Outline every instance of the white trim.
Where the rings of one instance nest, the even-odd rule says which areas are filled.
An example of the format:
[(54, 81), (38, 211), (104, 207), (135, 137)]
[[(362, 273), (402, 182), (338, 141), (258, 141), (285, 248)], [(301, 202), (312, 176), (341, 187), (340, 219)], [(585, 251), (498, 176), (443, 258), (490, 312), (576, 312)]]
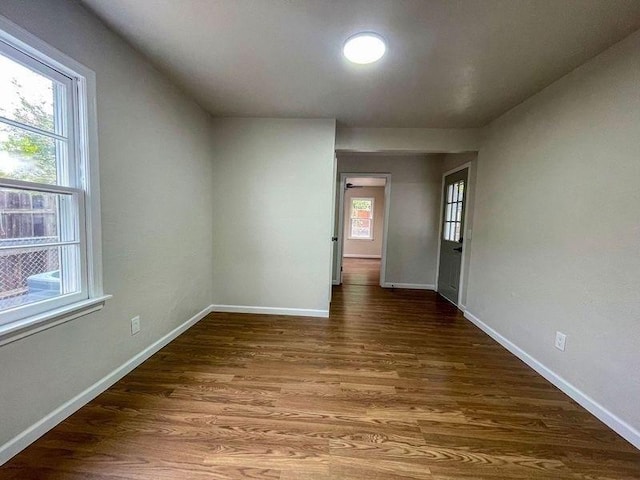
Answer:
[(329, 318), (329, 310), (302, 309), (253, 306), (227, 305), (211, 305), (211, 312), (230, 313), (264, 314), (269, 315), (276, 315), (299, 316), (312, 317)]
[(640, 449), (640, 432), (583, 392), (519, 347), (467, 310), (463, 316), (491, 337), (510, 352), (521, 360), (600, 420), (637, 448)]
[(138, 366), (210, 313), (211, 306), (204, 309), (176, 328), (155, 342), (76, 396), (66, 402), (10, 440), (0, 447), (0, 465), (2, 465), (39, 438), (114, 384)]
[(0, 115), (0, 122), (11, 126), (16, 127), (22, 130), (26, 130), (30, 132), (38, 135), (43, 136), (56, 140), (64, 141), (68, 141), (68, 138), (50, 131), (45, 130), (17, 121), (11, 119)]
[(443, 178), (447, 176), (462, 170), (466, 168), (470, 168), (472, 161), (469, 161), (459, 166), (449, 170), (443, 173)]
[[(442, 299), (443, 299), (450, 303), (457, 308), (461, 310), (460, 306), (450, 299), (443, 295), (440, 295)], [(437, 291), (437, 283), (436, 286), (435, 291)]]
[(390, 213), (391, 195), (391, 184), (392, 178), (391, 174), (385, 174), (386, 181), (385, 184), (385, 203), (384, 208), (385, 208), (383, 220), (383, 233), (381, 257), (380, 276), (380, 287), (386, 282), (386, 264), (387, 252), (388, 230)]
[(7, 344), (61, 324), (99, 310), (103, 308), (106, 301), (113, 297), (110, 295), (103, 295), (103, 296), (85, 300), (70, 304), (32, 316), (0, 326), (0, 346)]
[(384, 288), (408, 289), (430, 290), (435, 291), (436, 287), (434, 284), (422, 284), (402, 283), (386, 282), (381, 285)]
[(347, 178), (351, 177), (380, 178), (385, 178), (385, 199), (383, 223), (383, 232), (381, 256), (380, 277), (379, 285), (384, 286), (386, 279), (386, 262), (388, 231), (391, 193), (391, 185), (392, 175), (389, 173), (378, 173), (342, 172), (340, 176), (339, 188), (340, 188), (338, 212), (338, 254), (336, 258), (337, 266), (336, 264), (337, 274), (333, 280), (333, 285), (338, 285), (342, 284), (342, 264), (344, 244), (344, 217), (346, 182)]
[(87, 128), (79, 128), (79, 143), (87, 157), (83, 163), (85, 183), (90, 186), (85, 193), (86, 199), (85, 203), (87, 207), (85, 212), (86, 228), (88, 234), (87, 243), (87, 268), (88, 288), (90, 296), (99, 296), (103, 294), (102, 231), (102, 220), (100, 196), (99, 159), (97, 113), (97, 96), (95, 72), (85, 68), (82, 72), (84, 76), (78, 83), (78, 97), (86, 99), (78, 106), (80, 116), (79, 123)]
[(335, 267), (336, 271), (333, 280), (334, 285), (341, 285), (343, 280), (342, 269), (343, 258), (344, 240), (344, 200), (346, 188), (346, 178), (341, 173), (338, 188), (339, 188), (338, 211), (337, 252), (335, 261), (336, 261)]
[(343, 281), (343, 256), (345, 237), (344, 227), (345, 219), (344, 213), (345, 207), (345, 197), (347, 176), (341, 173), (339, 185), (340, 191), (339, 195), (338, 216), (338, 234), (337, 277), (338, 285), (341, 285)]
[(439, 221), (438, 232), (438, 247), (437, 254), (435, 283), (437, 292), (437, 286), (439, 282), (440, 263), (442, 240), (442, 232), (444, 209), (444, 194), (445, 180), (447, 176), (462, 170), (468, 169), (465, 195), (464, 216), (463, 220), (464, 230), (462, 233), (463, 239), (461, 257), (460, 273), (458, 289), (458, 296), (456, 306), (460, 308), (462, 293), (464, 286), (464, 267), (467, 250), (466, 244), (468, 243), (468, 239), (466, 233), (468, 226), (468, 216), (470, 193), (473, 187), (470, 182), (471, 174), (472, 162), (470, 161), (443, 173), (442, 178)]
[(9, 20), (7, 17), (0, 15), (0, 30), (6, 32), (9, 36), (13, 37), (9, 43), (13, 44), (25, 53), (33, 57), (37, 58), (43, 55), (43, 54), (51, 59), (51, 66), (65, 75), (70, 70), (77, 73), (88, 71), (94, 73), (83, 65), (47, 43), (23, 28)]
[[(4, 251), (19, 250), (23, 250), (43, 248), (48, 248), (62, 246), (71, 246), (75, 245), (77, 246), (81, 246), (81, 242), (79, 241), (67, 241), (57, 242), (39, 243), (34, 243), (18, 245), (4, 246), (0, 246), (0, 252)], [(0, 180), (0, 187), (2, 183)]]
[(49, 193), (65, 195), (79, 195), (85, 192), (81, 189), (56, 185), (44, 184), (6, 178), (0, 178), (0, 185), (7, 188)]
[(337, 175), (337, 156), (334, 151), (332, 175), (332, 184), (331, 215), (331, 226), (330, 231), (332, 232), (331, 243), (331, 261), (329, 267), (329, 276), (331, 284), (328, 290), (328, 304), (330, 305), (332, 301), (333, 290), (332, 285), (336, 285), (336, 280), (334, 276), (334, 271), (336, 267), (337, 259), (337, 247), (336, 243), (338, 238), (336, 230), (336, 219), (335, 215), (336, 211)]
[(353, 258), (372, 259), (381, 259), (381, 255), (375, 255), (355, 254), (343, 254), (343, 258)]
[[(50, 72), (69, 78), (69, 112), (73, 114), (73, 125), (68, 125), (70, 147), (77, 147), (74, 152), (69, 152), (70, 158), (74, 158), (74, 167), (76, 171), (74, 187), (83, 186), (84, 198), (84, 225), (80, 225), (80, 234), (84, 247), (81, 252), (84, 267), (82, 274), (82, 293), (89, 302), (104, 300), (103, 282), (99, 162), (97, 115), (96, 75), (93, 71), (14, 23), (0, 14), (0, 41), (36, 62), (42, 63)], [(47, 186), (52, 189), (57, 187)]]

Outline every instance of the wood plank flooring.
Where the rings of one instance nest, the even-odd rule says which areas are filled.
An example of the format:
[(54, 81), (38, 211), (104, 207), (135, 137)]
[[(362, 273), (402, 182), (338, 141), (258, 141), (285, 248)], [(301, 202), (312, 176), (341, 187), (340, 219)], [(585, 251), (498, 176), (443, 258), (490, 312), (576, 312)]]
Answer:
[(430, 291), (386, 290), (374, 286), (345, 286), (335, 288), (330, 319), (319, 319), (213, 313), (0, 469), (0, 478), (25, 480), (260, 479), (298, 480), (305, 479), (429, 480), (512, 479), (640, 479), (640, 453), (467, 321), (451, 305)]
[(380, 285), (380, 269), (381, 259), (371, 259), (347, 257), (343, 259), (343, 285)]

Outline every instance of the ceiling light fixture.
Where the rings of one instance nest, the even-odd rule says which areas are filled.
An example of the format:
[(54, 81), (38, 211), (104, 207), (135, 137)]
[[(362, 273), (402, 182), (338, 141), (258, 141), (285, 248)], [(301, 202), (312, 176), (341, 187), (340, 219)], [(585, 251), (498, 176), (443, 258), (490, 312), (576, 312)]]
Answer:
[(362, 32), (348, 38), (344, 45), (343, 53), (346, 58), (352, 62), (358, 64), (368, 64), (373, 63), (382, 58), (386, 51), (386, 45), (382, 37), (376, 33), (368, 32)]

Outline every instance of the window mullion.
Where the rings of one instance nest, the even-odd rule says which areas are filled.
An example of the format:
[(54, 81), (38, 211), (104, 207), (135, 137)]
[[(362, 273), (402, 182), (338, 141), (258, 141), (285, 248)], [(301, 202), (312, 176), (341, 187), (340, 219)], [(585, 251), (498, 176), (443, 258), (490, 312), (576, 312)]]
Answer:
[(5, 178), (0, 178), (0, 187), (26, 190), (44, 193), (69, 194), (82, 194), (81, 190), (76, 188), (64, 186), (30, 182)]
[(80, 240), (74, 240), (72, 241), (53, 242), (43, 243), (34, 243), (20, 244), (8, 246), (0, 246), (0, 252), (9, 252), (13, 250), (35, 249), (40, 248), (49, 248), (63, 246), (72, 246), (81, 244)]
[(0, 122), (13, 127), (51, 138), (55, 140), (64, 141), (68, 141), (67, 137), (54, 132), (49, 131), (14, 120), (8, 118), (0, 115)]

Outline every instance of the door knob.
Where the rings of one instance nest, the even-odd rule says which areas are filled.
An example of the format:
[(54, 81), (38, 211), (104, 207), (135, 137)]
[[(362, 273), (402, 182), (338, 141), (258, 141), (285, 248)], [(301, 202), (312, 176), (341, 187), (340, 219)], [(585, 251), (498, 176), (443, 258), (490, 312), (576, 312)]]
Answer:
[(456, 247), (458, 248), (454, 248), (453, 250), (458, 252), (462, 252), (463, 248), (462, 250), (462, 247)]

